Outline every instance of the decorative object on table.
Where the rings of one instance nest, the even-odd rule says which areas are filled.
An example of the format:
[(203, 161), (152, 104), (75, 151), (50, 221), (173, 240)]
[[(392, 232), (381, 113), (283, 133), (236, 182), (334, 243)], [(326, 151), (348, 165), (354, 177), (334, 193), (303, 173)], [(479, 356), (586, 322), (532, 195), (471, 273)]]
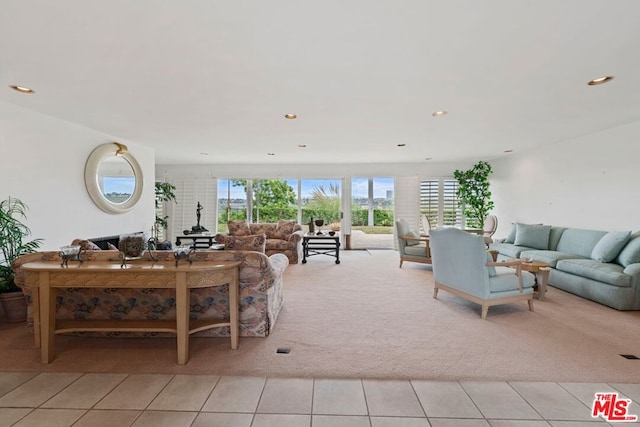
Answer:
[(321, 228), (324, 224), (324, 220), (322, 219), (316, 219), (315, 221), (315, 225), (318, 226), (318, 230), (316, 233), (316, 235), (323, 235)]
[(21, 322), (26, 320), (27, 314), (27, 305), (21, 289), (14, 283), (15, 273), (12, 268), (12, 263), (19, 257), (25, 254), (35, 252), (40, 246), (42, 239), (35, 239), (25, 243), (24, 238), (30, 234), (30, 229), (21, 221), (26, 218), (27, 206), (19, 199), (11, 197), (0, 202), (0, 250), (2, 254), (2, 261), (0, 261), (0, 301), (8, 322)]
[(314, 220), (312, 216), (308, 224), (309, 230), (309, 234), (313, 234), (315, 231), (314, 224)]
[(191, 246), (185, 245), (181, 246), (177, 246), (174, 250), (175, 263), (176, 267), (177, 267), (181, 259), (186, 260), (191, 264), (192, 264), (191, 254), (195, 253), (196, 249)]
[(197, 225), (193, 226), (192, 225), (191, 233), (200, 233), (210, 231), (204, 227), (200, 225), (201, 217), (201, 211), (203, 208), (199, 201), (197, 203), (196, 213), (197, 219)]
[(336, 233), (336, 231), (332, 230), (328, 232), (329, 236), (334, 236)]
[(464, 207), (464, 214), (467, 221), (466, 227), (482, 229), (486, 218), (489, 213), (493, 208), (494, 204), (491, 200), (491, 193), (489, 189), (490, 185), (488, 177), (492, 172), (492, 168), (490, 164), (484, 161), (479, 161), (470, 169), (466, 171), (455, 170), (453, 174), (458, 182), (457, 196)]
[[(122, 262), (120, 267), (124, 268), (127, 260), (140, 259), (144, 252), (148, 247), (148, 241), (142, 233), (139, 234), (125, 235), (120, 236), (118, 245), (118, 249), (120, 252)], [(149, 255), (151, 260), (155, 261), (153, 253), (149, 250)]]
[(62, 260), (61, 262), (61, 266), (68, 267), (68, 260), (77, 261), (80, 263), (84, 262), (80, 255), (85, 252), (80, 245), (69, 245), (65, 246), (61, 246), (59, 254)]
[[(155, 201), (156, 215), (154, 224), (152, 228), (152, 237), (148, 241), (150, 248), (152, 247), (158, 250), (167, 250), (171, 249), (171, 242), (166, 240), (166, 234), (168, 226), (168, 216), (162, 216), (157, 213), (163, 206), (165, 202), (172, 201), (177, 203), (175, 193), (176, 187), (170, 183), (166, 182), (155, 182)], [(164, 240), (160, 241), (161, 233)]]

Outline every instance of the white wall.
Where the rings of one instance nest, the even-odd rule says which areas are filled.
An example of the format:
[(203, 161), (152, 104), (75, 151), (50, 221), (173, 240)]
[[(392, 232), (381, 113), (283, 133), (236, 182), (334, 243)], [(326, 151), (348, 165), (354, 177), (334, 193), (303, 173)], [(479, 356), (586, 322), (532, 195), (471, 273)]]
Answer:
[[(32, 231), (32, 238), (44, 238), (42, 249), (55, 250), (77, 238), (87, 238), (150, 230), (155, 218), (154, 209), (154, 152), (149, 148), (63, 121), (0, 102), (0, 199), (4, 200), (10, 196), (21, 199), (29, 208), (26, 224)], [(93, 149), (99, 145), (115, 141), (126, 144), (141, 166), (144, 176), (144, 189), (140, 202), (130, 211), (124, 214), (114, 215), (103, 212), (91, 201), (84, 184), (84, 168), (87, 158)]]
[(499, 227), (495, 237), (504, 237), (508, 234), (511, 222), (538, 223), (581, 228), (608, 230), (640, 230), (640, 121), (557, 144), (555, 144), (516, 154), (492, 163), (494, 172), (491, 176), (491, 188), (495, 205), (494, 213), (499, 217)]

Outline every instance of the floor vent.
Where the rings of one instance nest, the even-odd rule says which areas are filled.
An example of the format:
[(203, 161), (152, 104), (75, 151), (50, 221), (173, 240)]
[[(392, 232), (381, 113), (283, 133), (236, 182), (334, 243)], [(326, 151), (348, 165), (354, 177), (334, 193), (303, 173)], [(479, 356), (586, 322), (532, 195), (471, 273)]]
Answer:
[(640, 360), (640, 358), (634, 355), (630, 354), (621, 354), (619, 355), (627, 359), (632, 360)]
[(286, 348), (278, 348), (276, 352), (276, 353), (281, 354), (288, 354), (290, 353), (290, 349)]

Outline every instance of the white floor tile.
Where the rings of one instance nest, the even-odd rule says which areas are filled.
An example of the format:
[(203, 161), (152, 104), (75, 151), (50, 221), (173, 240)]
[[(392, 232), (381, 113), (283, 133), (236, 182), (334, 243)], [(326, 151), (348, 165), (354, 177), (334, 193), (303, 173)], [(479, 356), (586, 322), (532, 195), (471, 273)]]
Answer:
[(431, 425), (426, 418), (395, 417), (394, 417), (371, 417), (371, 426), (374, 427), (428, 427)]
[(312, 406), (313, 379), (291, 378), (268, 378), (258, 407), (258, 413), (284, 414), (310, 414)]
[(326, 415), (312, 415), (312, 427), (369, 427), (371, 426), (368, 416), (364, 416)]
[(438, 418), (430, 420), (432, 427), (491, 427), (487, 420), (481, 419), (452, 419)]
[(512, 382), (511, 385), (539, 413), (546, 419), (551, 420), (575, 420), (592, 421), (591, 412), (591, 407), (584, 404), (579, 400), (557, 384), (552, 382)]
[(428, 417), (445, 418), (483, 418), (481, 413), (459, 383), (450, 381), (411, 381), (419, 400)]
[(0, 372), (0, 396), (1, 396), (21, 385), (28, 381), (39, 374), (36, 373), (8, 373)]
[(66, 388), (43, 404), (42, 407), (47, 408), (90, 409), (99, 401), (111, 391), (126, 378), (127, 374), (94, 374), (90, 373), (84, 375)]
[(0, 427), (7, 427), (12, 425), (19, 420), (24, 417), (34, 409), (28, 408), (0, 408)]
[(547, 421), (529, 420), (488, 420), (489, 424), (493, 427), (548, 427), (551, 425)]
[(202, 410), (209, 412), (242, 412), (251, 413), (255, 412), (259, 402), (266, 382), (266, 378), (259, 377), (224, 376), (220, 378), (205, 404)]
[(464, 381), (460, 383), (486, 419), (514, 419), (518, 420), (543, 419), (528, 402), (522, 398), (510, 385), (504, 382), (486, 382)]
[(72, 427), (102, 427), (125, 426), (131, 426), (136, 419), (141, 415), (142, 411), (126, 410), (90, 410), (84, 415)]
[(309, 427), (311, 424), (311, 415), (279, 414), (256, 414), (253, 423), (250, 427)]
[(0, 398), (0, 407), (37, 407), (62, 390), (82, 375), (75, 373), (41, 373), (33, 378)]
[(15, 427), (67, 427), (73, 424), (85, 414), (86, 410), (68, 409), (36, 409), (30, 413), (16, 424)]
[(135, 374), (129, 376), (96, 405), (95, 409), (145, 409), (167, 384), (172, 379), (172, 375)]
[(426, 417), (411, 384), (409, 381), (379, 380), (363, 380), (364, 389), (370, 416), (396, 416), (419, 417)]
[(339, 379), (316, 379), (314, 382), (313, 405), (313, 414), (342, 415), (367, 415), (368, 413), (363, 386), (361, 380)]
[(250, 427), (254, 417), (253, 413), (249, 414), (235, 413), (199, 413), (191, 427)]
[(152, 402), (147, 409), (152, 410), (200, 411), (219, 378), (218, 376), (202, 375), (176, 375)]
[(196, 412), (157, 411), (145, 411), (137, 419), (131, 427), (190, 427), (198, 413)]

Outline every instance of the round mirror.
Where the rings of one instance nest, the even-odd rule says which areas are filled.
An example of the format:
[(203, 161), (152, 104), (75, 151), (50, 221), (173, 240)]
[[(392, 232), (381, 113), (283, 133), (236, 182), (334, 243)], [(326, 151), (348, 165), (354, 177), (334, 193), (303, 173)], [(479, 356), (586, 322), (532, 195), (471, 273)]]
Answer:
[(131, 209), (137, 202), (142, 194), (143, 182), (141, 169), (135, 158), (128, 152), (126, 146), (117, 143), (99, 145), (89, 156), (85, 168), (85, 184), (91, 198), (98, 207), (108, 213), (124, 213)]

